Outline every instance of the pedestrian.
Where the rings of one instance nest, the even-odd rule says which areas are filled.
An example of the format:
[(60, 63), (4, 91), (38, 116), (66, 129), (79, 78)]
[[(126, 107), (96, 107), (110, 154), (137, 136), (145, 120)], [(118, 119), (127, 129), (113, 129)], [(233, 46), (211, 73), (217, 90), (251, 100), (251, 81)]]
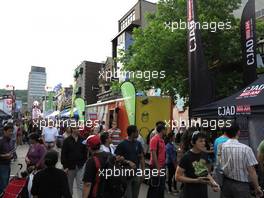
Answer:
[(264, 185), (264, 140), (262, 140), (257, 149), (258, 153), (257, 154), (257, 159), (259, 164), (258, 165), (258, 173), (260, 185), (263, 189)]
[(225, 132), (224, 131), (223, 135), (222, 135), (219, 137), (215, 139), (214, 143), (214, 147), (215, 161), (217, 161), (217, 156), (219, 144), (220, 145), (224, 143), (229, 139)]
[(14, 152), (13, 155), (13, 160), (16, 161), (17, 159), (16, 146), (17, 148), (17, 137), (19, 129), (19, 123), (20, 122), (16, 121), (14, 127), (13, 127), (12, 142)]
[(157, 134), (158, 134), (157, 129), (158, 126), (161, 125), (165, 126), (166, 125), (165, 122), (161, 121), (157, 121), (159, 122), (156, 122), (155, 126), (157, 126), (153, 129), (152, 129), (149, 135), (148, 140), (147, 142), (150, 143), (150, 141), (152, 138), (153, 137)]
[(249, 182), (252, 183), (257, 197), (262, 197), (263, 193), (260, 186), (259, 186), (257, 174), (254, 166), (258, 164), (258, 163), (251, 148), (248, 146), (239, 142), (238, 140), (239, 134), (239, 128), (235, 123), (230, 127), (225, 129), (225, 133), (230, 139), (226, 141), (226, 142), (222, 144), (221, 156), (219, 156), (221, 160), (221, 165), (223, 168), (224, 177), (222, 191), (223, 198), (251, 198), (250, 191), (250, 186)]
[(257, 150), (258, 152), (257, 157), (258, 155), (259, 166), (262, 167), (260, 168), (264, 170), (264, 166), (263, 168), (264, 162), (264, 140), (262, 140), (258, 146)]
[(110, 153), (113, 155), (115, 155), (115, 146), (111, 143), (112, 141), (110, 136), (108, 132), (105, 132), (101, 133), (100, 137), (101, 143), (100, 150), (105, 152)]
[(23, 125), (18, 121), (17, 120), (17, 124), (16, 124), (18, 128), (17, 131), (17, 142), (16, 140), (17, 145), (22, 145), (23, 141), (22, 142), (23, 132)]
[[(90, 153), (91, 152), (92, 153), (92, 157), (88, 159), (87, 163), (86, 164), (84, 173), (83, 178), (83, 198), (95, 198), (99, 197), (99, 192), (100, 184), (96, 182), (98, 182), (98, 172), (99, 170), (97, 166), (101, 167), (100, 168), (101, 172), (104, 166), (105, 167), (108, 157), (109, 154), (105, 152), (100, 150), (100, 146), (101, 144), (99, 135), (92, 135), (87, 138), (86, 142), (85, 142), (88, 147)], [(110, 198), (115, 198), (113, 197), (112, 197)]]
[(34, 176), (31, 190), (31, 194), (35, 197), (40, 198), (72, 198), (67, 180), (67, 177), (64, 171), (60, 170), (55, 167), (57, 162), (58, 162), (58, 154), (56, 151), (52, 150), (48, 151), (44, 158), (45, 164), (48, 167), (40, 171)]
[[(153, 175), (151, 175), (148, 192), (147, 194), (147, 198), (164, 198), (165, 182), (165, 175), (166, 169), (165, 164), (166, 166), (166, 160), (165, 156), (166, 152), (165, 141), (164, 143), (163, 137), (166, 133), (166, 130), (165, 125), (161, 124), (156, 127), (157, 134), (153, 137), (151, 138), (150, 143), (150, 150), (151, 154), (150, 159), (150, 166), (152, 170)], [(158, 172), (158, 175), (154, 175), (153, 171)]]
[(139, 132), (137, 140), (141, 143), (143, 149), (144, 155), (147, 151), (147, 146), (144, 140), (144, 139), (140, 133)]
[[(175, 136), (173, 132), (171, 132), (170, 134), (169, 132), (167, 139), (168, 137), (169, 142), (166, 145), (166, 165), (168, 169), (168, 180), (169, 194), (174, 194), (179, 192), (177, 189), (177, 184), (175, 178), (174, 178), (177, 165), (177, 154), (176, 147), (174, 144), (175, 140)], [(173, 184), (174, 190), (175, 192), (172, 191), (172, 182)]]
[[(220, 187), (222, 187), (223, 180), (222, 169), (220, 162), (221, 161), (217, 158), (222, 154), (218, 151), (222, 149), (222, 144), (226, 142), (229, 139), (225, 132), (224, 128), (223, 131), (223, 135), (215, 139), (213, 146), (214, 154), (214, 162), (213, 172), (212, 174), (214, 179), (219, 183)], [(222, 198), (222, 194), (221, 197)]]
[[(125, 160), (129, 165), (131, 167), (136, 171), (138, 171), (140, 166), (140, 168), (143, 174), (144, 173), (145, 169), (145, 164), (143, 147), (139, 141), (137, 141), (138, 135), (139, 133), (137, 128), (135, 125), (132, 125), (128, 126), (127, 131), (128, 138), (122, 141), (117, 147), (115, 151), (116, 156), (119, 157), (124, 157)], [(138, 198), (141, 183), (143, 180), (143, 175), (140, 177), (136, 175), (133, 175), (127, 182), (127, 188), (125, 193), (124, 198)]]
[(53, 120), (49, 120), (48, 122), (48, 126), (43, 128), (43, 132), (42, 134), (43, 140), (48, 150), (49, 150), (55, 147), (56, 141), (58, 135), (58, 131), (56, 127), (52, 126), (54, 125), (54, 121)]
[(107, 131), (111, 134), (110, 135), (112, 140), (112, 142), (115, 147), (122, 141), (121, 136), (121, 131), (118, 127), (117, 129), (117, 124), (114, 120), (112, 123), (112, 128)]
[(10, 168), (11, 160), (13, 157), (13, 152), (14, 152), (11, 138), (12, 136), (13, 128), (12, 124), (6, 124), (3, 129), (3, 136), (0, 140), (0, 181), (0, 198), (9, 181), (10, 173)]
[(28, 140), (28, 125), (27, 120), (24, 120), (23, 125), (23, 143), (26, 143)]
[(87, 159), (87, 148), (83, 143), (84, 139), (79, 135), (79, 131), (78, 127), (71, 127), (72, 132), (70, 136), (64, 140), (62, 147), (61, 156), (61, 162), (66, 173), (67, 174), (69, 186), (71, 194), (73, 194), (73, 185), (75, 179), (75, 182), (76, 180), (78, 197), (82, 197), (82, 180), (84, 168), (84, 165)]
[(71, 135), (72, 131), (71, 127), (67, 127), (64, 133), (63, 132), (63, 136), (64, 140)]
[(99, 133), (106, 131), (105, 122), (106, 121), (101, 121), (99, 127)]
[(198, 131), (197, 131), (192, 134), (191, 141), (192, 147), (189, 151), (185, 153), (178, 166), (176, 172), (176, 180), (180, 182), (184, 183), (183, 188), (182, 194), (182, 198), (208, 198), (207, 185), (211, 185), (212, 189), (216, 192), (220, 190), (219, 186), (210, 175), (210, 168), (208, 168), (208, 163), (209, 163), (208, 159), (207, 154), (203, 152), (205, 149), (205, 143), (206, 135)]
[(31, 133), (29, 137), (30, 146), (26, 156), (25, 159), (27, 166), (28, 169), (35, 170), (33, 169), (39, 170), (44, 168), (44, 158), (46, 153), (46, 149), (44, 145), (39, 143), (40, 139), (40, 138), (38, 134), (36, 133)]

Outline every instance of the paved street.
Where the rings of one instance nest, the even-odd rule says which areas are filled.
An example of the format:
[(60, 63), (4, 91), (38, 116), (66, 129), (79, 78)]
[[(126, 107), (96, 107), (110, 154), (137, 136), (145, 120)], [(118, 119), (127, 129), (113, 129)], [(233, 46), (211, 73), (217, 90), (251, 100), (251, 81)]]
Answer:
[[(19, 146), (17, 150), (18, 158), (18, 160), (16, 162), (12, 163), (12, 167), (11, 174), (12, 175), (16, 174), (18, 170), (18, 166), (17, 165), (18, 163), (22, 163), (24, 165), (23, 170), (25, 169), (25, 157), (28, 147), (27, 145), (22, 145), (24, 146)], [(146, 198), (147, 190), (148, 190), (148, 186), (144, 184), (142, 184), (139, 198)], [(219, 198), (219, 195), (210, 191), (209, 194), (209, 198)], [(180, 196), (174, 195), (169, 195), (166, 191), (165, 196), (167, 198), (177, 198)], [(79, 198), (76, 195), (76, 188), (74, 191), (74, 198)], [(59, 163), (58, 162), (57, 167), (61, 167), (61, 164)]]

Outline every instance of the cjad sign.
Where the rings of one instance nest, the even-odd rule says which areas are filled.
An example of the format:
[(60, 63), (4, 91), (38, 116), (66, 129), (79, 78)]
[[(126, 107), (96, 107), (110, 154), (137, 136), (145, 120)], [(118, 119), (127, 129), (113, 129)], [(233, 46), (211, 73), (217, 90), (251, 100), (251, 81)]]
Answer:
[(221, 106), (223, 107), (218, 107), (218, 115), (221, 116), (232, 116), (236, 114), (236, 107), (234, 106)]

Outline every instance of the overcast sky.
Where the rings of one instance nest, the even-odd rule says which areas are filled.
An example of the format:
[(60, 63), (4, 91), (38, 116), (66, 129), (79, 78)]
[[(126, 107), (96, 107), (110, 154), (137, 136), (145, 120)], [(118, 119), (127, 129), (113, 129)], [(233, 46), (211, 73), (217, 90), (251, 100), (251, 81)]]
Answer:
[[(4, 88), (8, 84), (12, 84), (18, 89), (27, 89), (27, 85), (28, 75), (32, 66), (41, 66), (46, 67), (47, 73), (47, 85), (52, 86), (61, 83), (65, 86), (69, 86), (73, 80), (73, 70), (84, 60), (101, 62), (106, 60), (106, 56), (111, 56), (111, 40), (118, 32), (118, 21), (138, 0), (38, 0), (9, 0), (7, 1), (0, 1), (0, 23), (1, 27), (0, 36), (0, 88)], [(157, 0), (148, 0), (152, 2), (157, 2)]]

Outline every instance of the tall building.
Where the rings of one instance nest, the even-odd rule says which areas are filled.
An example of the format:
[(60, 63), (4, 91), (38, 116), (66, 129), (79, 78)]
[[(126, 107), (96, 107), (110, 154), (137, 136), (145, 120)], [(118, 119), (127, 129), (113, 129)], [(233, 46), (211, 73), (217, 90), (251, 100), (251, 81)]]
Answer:
[[(156, 4), (154, 3), (143, 0), (139, 0), (118, 22), (118, 33), (114, 38), (112, 41), (112, 55), (113, 59), (121, 57), (120, 56), (119, 51), (122, 50), (127, 50), (129, 46), (133, 43), (132, 34), (134, 28), (142, 27), (142, 28), (146, 27), (147, 23), (145, 16), (146, 13), (155, 13), (156, 11)], [(115, 63), (115, 69), (117, 72), (117, 74), (120, 74), (120, 70), (122, 69), (122, 64), (120, 63)], [(119, 79), (119, 81), (123, 81), (122, 75)]]
[(77, 96), (81, 97), (85, 100), (86, 104), (92, 104), (97, 102), (97, 96), (99, 88), (98, 85), (98, 80), (100, 68), (101, 68), (103, 63), (99, 63), (87, 61), (83, 61), (75, 70), (75, 74), (74, 77), (76, 81), (76, 87), (77, 87), (75, 92)]
[(28, 110), (31, 111), (34, 100), (35, 101), (41, 102), (42, 101), (42, 97), (45, 96), (46, 74), (46, 69), (47, 68), (43, 67), (32, 66), (29, 74), (28, 85), (28, 99), (27, 97)]

